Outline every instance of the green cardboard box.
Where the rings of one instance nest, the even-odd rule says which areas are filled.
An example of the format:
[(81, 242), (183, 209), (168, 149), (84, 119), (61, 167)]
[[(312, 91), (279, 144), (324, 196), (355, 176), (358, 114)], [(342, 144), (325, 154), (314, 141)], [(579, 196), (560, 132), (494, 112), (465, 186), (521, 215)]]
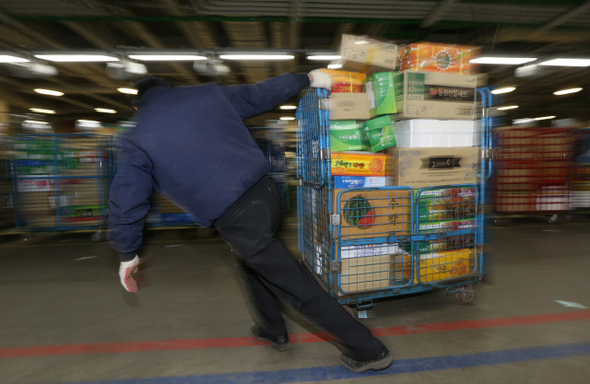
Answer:
[(367, 150), (370, 146), (364, 130), (365, 126), (364, 122), (352, 120), (341, 120), (337, 121), (330, 121), (329, 125), (330, 133), (330, 147), (332, 152), (351, 151), (362, 151)]
[(371, 151), (377, 152), (396, 145), (396, 141), (393, 129), (391, 117), (388, 114), (368, 121), (367, 120), (365, 130), (369, 142)]
[(368, 96), (369, 102), (369, 109), (371, 117), (375, 117), (390, 114), (394, 114), (398, 112), (397, 104), (403, 100), (403, 87), (394, 87), (394, 72), (381, 72), (367, 76), (364, 82), (365, 92)]

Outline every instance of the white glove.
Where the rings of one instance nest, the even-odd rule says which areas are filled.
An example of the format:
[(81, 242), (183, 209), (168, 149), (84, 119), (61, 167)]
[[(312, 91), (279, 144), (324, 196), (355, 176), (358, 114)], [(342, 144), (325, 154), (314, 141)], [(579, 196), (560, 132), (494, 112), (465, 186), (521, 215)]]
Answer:
[(309, 73), (310, 81), (310, 86), (314, 88), (323, 88), (331, 91), (331, 84), (332, 84), (330, 76), (327, 73), (323, 72), (319, 69), (315, 69)]
[(139, 262), (139, 258), (137, 255), (131, 261), (121, 262), (119, 272), (120, 279), (121, 283), (126, 290), (130, 292), (137, 292), (138, 289), (137, 282), (132, 275), (138, 272)]

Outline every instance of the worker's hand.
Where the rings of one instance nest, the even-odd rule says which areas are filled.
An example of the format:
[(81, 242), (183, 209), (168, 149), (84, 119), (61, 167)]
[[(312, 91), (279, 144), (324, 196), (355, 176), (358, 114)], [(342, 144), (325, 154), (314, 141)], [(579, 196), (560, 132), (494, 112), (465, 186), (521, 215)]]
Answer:
[(130, 261), (121, 262), (119, 272), (120, 279), (121, 283), (126, 290), (130, 292), (137, 292), (138, 288), (137, 282), (132, 275), (137, 273), (139, 268), (139, 258), (136, 254), (135, 258)]
[(311, 71), (308, 75), (310, 78), (310, 86), (314, 88), (323, 88), (331, 91), (331, 78), (327, 73), (323, 72), (319, 69), (316, 69)]

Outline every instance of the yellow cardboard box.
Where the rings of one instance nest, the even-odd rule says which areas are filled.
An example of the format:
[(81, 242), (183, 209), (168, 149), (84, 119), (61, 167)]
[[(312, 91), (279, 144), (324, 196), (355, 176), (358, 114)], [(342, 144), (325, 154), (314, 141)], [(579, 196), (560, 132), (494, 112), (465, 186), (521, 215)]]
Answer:
[(340, 70), (326, 69), (321, 69), (319, 70), (327, 74), (328, 74), (331, 80), (331, 93), (363, 93), (363, 82), (367, 75), (363, 73), (344, 71)]
[(391, 176), (393, 167), (392, 157), (381, 153), (357, 152), (351, 151), (349, 152), (336, 152), (332, 153), (331, 166), (331, 170), (332, 176)]
[(416, 282), (422, 283), (454, 278), (473, 273), (475, 265), (475, 250), (467, 248), (457, 250), (445, 251), (421, 255), (416, 272)]

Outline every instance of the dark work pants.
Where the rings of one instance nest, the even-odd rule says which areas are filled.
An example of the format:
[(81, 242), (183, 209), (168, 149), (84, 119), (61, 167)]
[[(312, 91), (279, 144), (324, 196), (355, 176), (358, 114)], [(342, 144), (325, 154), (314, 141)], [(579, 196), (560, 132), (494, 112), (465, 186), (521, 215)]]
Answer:
[(268, 177), (264, 177), (225, 212), (214, 224), (219, 233), (241, 260), (240, 276), (243, 280), (247, 289), (253, 316), (260, 327), (271, 335), (276, 336), (287, 334), (286, 326), (281, 314), (280, 305), (275, 296), (287, 303), (307, 320), (336, 338), (345, 354), (357, 360), (373, 359), (383, 345), (371, 334), (370, 330), (356, 320), (333, 298), (320, 286), (312, 275), (296, 261), (280, 241), (274, 237), (280, 221), (280, 207), (277, 193), (273, 183)]

